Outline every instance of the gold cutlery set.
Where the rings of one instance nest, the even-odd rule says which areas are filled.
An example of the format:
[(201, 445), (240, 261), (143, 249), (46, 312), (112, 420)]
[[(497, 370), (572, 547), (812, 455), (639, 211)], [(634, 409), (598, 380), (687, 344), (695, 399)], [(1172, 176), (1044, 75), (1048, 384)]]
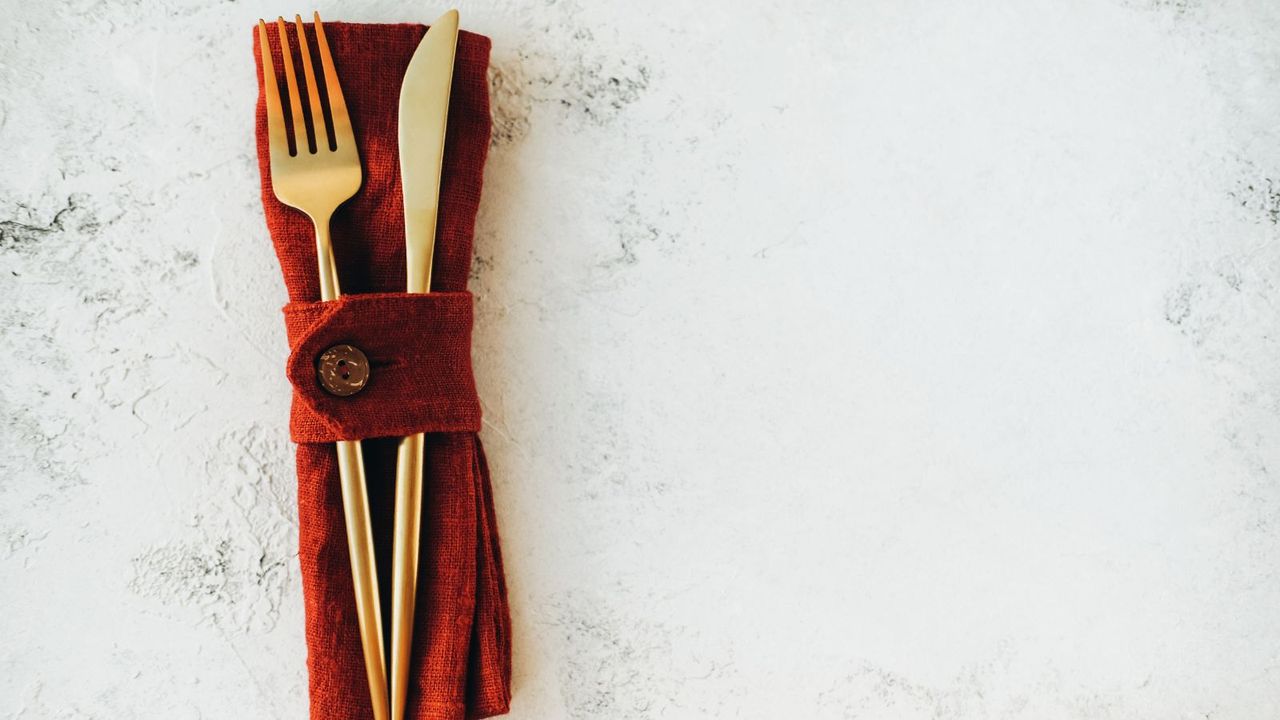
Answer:
[[(283, 203), (306, 214), (314, 223), (321, 301), (337, 300), (342, 294), (328, 226), (336, 209), (359, 191), (363, 178), (359, 151), (319, 13), (314, 14), (314, 34), (328, 104), (321, 95), (304, 24), (298, 15), (294, 22), (307, 99), (305, 110), (284, 18), (276, 22), (289, 106), (287, 123), (265, 21), (258, 26), (265, 93), (271, 180), (274, 195)], [(339, 441), (335, 443), (361, 642), (375, 720), (402, 720), (405, 712), (414, 622), (423, 493), (424, 435), (419, 433), (399, 440), (396, 465), (391, 590), (390, 682), (389, 686), (367, 484), (360, 440)], [(407, 293), (429, 293), (430, 288), (448, 110), (459, 24), (457, 10), (450, 10), (432, 24), (413, 55), (401, 86), (398, 123), (399, 157), (404, 200)], [(352, 348), (353, 356), (336, 358), (325, 364), (348, 384), (362, 382), (368, 361)]]

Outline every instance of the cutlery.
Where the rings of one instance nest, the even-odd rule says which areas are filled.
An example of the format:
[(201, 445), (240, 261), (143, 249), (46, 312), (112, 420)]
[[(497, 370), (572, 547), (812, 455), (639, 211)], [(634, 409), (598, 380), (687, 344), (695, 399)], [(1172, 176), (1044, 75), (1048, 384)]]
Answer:
[[(294, 143), (291, 150), (265, 21), (259, 20), (258, 33), (263, 69), (268, 128), (271, 180), (274, 193), (281, 202), (308, 215), (314, 224), (321, 300), (328, 301), (339, 299), (340, 286), (330, 238), (329, 222), (336, 208), (354, 195), (362, 184), (362, 169), (348, 112), (320, 17), (314, 13), (314, 29), (326, 87), (334, 140), (331, 145), (306, 35), (300, 15), (294, 17), (314, 135), (308, 134), (285, 22), (281, 16), (276, 23), (290, 105)], [(337, 456), (362, 647), (375, 720), (388, 720), (387, 676), (383, 649), (383, 632), (365, 474), (360, 441), (337, 441)]]
[[(457, 10), (449, 10), (432, 24), (413, 55), (403, 80), (399, 102), (398, 140), (405, 222), (407, 293), (429, 293), (430, 287), (448, 109), (459, 23)], [(392, 720), (400, 720), (404, 717), (412, 642), (420, 541), (423, 483), (424, 435), (420, 433), (400, 439), (397, 452), (392, 583), (391, 694)]]

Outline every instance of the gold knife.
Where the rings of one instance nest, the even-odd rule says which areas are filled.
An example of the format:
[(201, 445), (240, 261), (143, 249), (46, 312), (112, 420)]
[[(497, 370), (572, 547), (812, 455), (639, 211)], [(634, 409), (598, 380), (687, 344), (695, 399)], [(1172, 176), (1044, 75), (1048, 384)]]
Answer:
[[(399, 155), (405, 218), (407, 293), (429, 293), (439, 204), (440, 182), (459, 18), (457, 10), (449, 10), (433, 23), (415, 51), (402, 82), (398, 122)], [(400, 439), (396, 469), (392, 591), (391, 684), (392, 720), (402, 720), (405, 714), (416, 595), (423, 488), (424, 437), (421, 433)]]

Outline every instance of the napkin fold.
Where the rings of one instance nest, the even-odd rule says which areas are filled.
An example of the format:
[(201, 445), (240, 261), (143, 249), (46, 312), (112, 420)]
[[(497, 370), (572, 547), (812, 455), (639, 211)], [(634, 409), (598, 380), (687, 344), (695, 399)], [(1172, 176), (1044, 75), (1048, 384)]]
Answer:
[[(320, 303), (313, 227), (305, 215), (280, 203), (272, 192), (261, 65), (256, 34), (252, 40), (260, 84), (255, 118), (264, 212), (291, 303), (286, 309), (292, 351), (288, 376), (296, 383), (291, 426), (298, 449), (299, 554), (305, 602), (311, 720), (358, 720), (373, 717), (363, 663), (333, 439), (417, 428), (427, 430), (420, 570), (407, 715), (412, 720), (458, 720), (503, 714), (509, 709), (511, 669), (510, 619), (488, 468), (478, 434), (479, 415), (469, 361), (471, 306), (466, 291), (475, 222), (491, 128), (487, 79), (490, 40), (462, 31), (458, 41), (444, 160), (432, 292), (456, 294), (426, 303), (405, 296), (405, 255), (402, 190), (398, 165), (397, 122), (400, 85), (411, 57), (427, 28), (422, 26), (332, 23), (324, 24), (351, 118), (364, 170), (363, 187), (335, 213), (330, 229), (343, 295), (383, 294), (364, 302)], [(391, 327), (403, 335), (379, 335), (369, 385), (349, 403), (316, 394), (307, 367), (319, 318), (350, 337), (366, 327)], [(376, 437), (363, 441), (385, 618), (387, 614), (396, 437)], [(448, 380), (430, 382), (420, 358), (429, 356)], [(275, 47), (277, 73), (283, 65)], [(436, 341), (450, 346), (431, 350)]]

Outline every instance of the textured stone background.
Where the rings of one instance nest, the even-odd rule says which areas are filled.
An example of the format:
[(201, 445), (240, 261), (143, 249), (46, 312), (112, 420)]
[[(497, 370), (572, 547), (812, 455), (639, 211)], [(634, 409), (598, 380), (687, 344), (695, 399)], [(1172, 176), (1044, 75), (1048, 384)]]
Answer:
[[(477, 363), (516, 618), (516, 718), (1243, 719), (1280, 717), (1280, 62), (1280, 5), (1270, 0), (623, 2), (462, 3), (463, 26), (494, 37), (495, 133), (476, 245)], [(307, 8), (257, 2), (0, 2), (0, 334), (0, 719), (173, 718), (248, 720), (305, 716), (304, 654), (281, 316), (284, 292), (261, 218), (251, 134), (253, 21)], [(427, 21), (444, 8), (404, 1), (321, 5), (328, 20)]]

